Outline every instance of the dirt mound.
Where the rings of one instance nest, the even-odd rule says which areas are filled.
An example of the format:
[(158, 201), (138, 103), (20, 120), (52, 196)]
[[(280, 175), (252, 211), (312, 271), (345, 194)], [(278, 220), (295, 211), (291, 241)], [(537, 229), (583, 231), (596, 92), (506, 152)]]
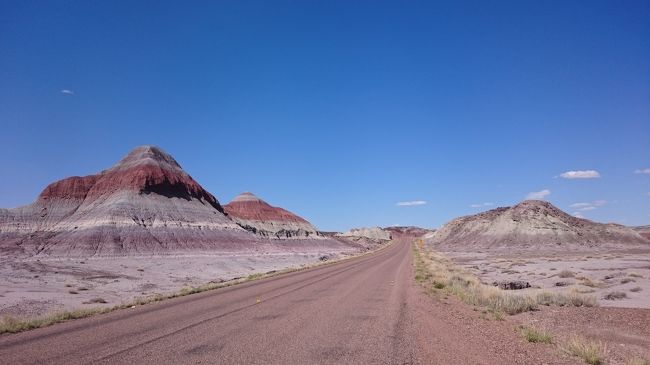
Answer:
[(443, 246), (447, 249), (456, 250), (487, 248), (549, 248), (614, 247), (622, 245), (646, 245), (650, 242), (628, 227), (616, 224), (603, 224), (571, 216), (545, 201), (528, 200), (511, 207), (501, 207), (474, 215), (454, 219), (432, 234), (426, 235), (428, 244)]
[(246, 230), (265, 237), (276, 238), (319, 238), (321, 237), (315, 227), (311, 225), (308, 221), (282, 208), (271, 206), (266, 202), (249, 192), (244, 192), (236, 197), (224, 207), (226, 214), (234, 221)]
[(225, 216), (222, 207), (214, 196), (205, 190), (168, 154), (155, 146), (143, 146), (136, 148), (114, 166), (95, 175), (65, 178), (46, 187), (35, 202), (24, 207), (0, 210), (0, 250), (32, 255), (41, 254), (71, 256), (81, 256), (130, 255), (144, 253), (162, 253), (192, 250), (235, 249), (254, 248), (256, 239)]

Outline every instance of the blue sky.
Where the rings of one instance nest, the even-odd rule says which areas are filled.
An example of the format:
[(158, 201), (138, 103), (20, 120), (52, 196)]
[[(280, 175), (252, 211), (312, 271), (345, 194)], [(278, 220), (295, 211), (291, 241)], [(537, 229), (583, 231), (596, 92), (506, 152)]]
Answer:
[[(0, 5), (0, 207), (29, 204), (48, 183), (67, 176), (91, 174), (110, 166), (136, 145), (155, 144), (170, 152), (197, 181), (224, 203), (245, 189), (303, 216), (324, 230), (341, 230), (356, 226), (406, 224), (435, 227), (457, 216), (518, 202), (534, 191), (566, 211), (599, 221), (612, 221), (632, 225), (650, 223), (650, 169), (650, 132), (650, 2), (644, 1), (474, 1), (470, 2), (296, 1), (237, 1), (189, 2), (135, 1), (3, 1)], [(598, 178), (561, 178), (563, 172), (596, 170)]]

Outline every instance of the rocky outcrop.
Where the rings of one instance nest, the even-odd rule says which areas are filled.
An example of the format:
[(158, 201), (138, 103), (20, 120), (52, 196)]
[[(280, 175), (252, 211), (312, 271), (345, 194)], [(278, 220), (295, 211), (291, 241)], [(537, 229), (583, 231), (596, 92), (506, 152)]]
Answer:
[(583, 247), (602, 247), (610, 245), (646, 245), (650, 242), (628, 227), (616, 224), (602, 224), (569, 215), (545, 201), (528, 200), (511, 207), (502, 207), (474, 215), (457, 218), (446, 224), (434, 233), (425, 235), (428, 244), (451, 250), (514, 248), (526, 248), (531, 249), (554, 248), (572, 249)]
[(229, 217), (240, 226), (248, 231), (264, 237), (281, 239), (294, 238), (322, 238), (314, 226), (304, 219), (282, 208), (272, 206), (267, 203), (250, 192), (244, 192), (233, 199), (231, 202), (224, 206), (224, 210)]
[(253, 249), (256, 244), (255, 238), (225, 216), (221, 206), (215, 197), (204, 189), (168, 154), (155, 146), (142, 146), (136, 148), (114, 166), (95, 175), (67, 178), (53, 183), (45, 188), (34, 203), (20, 208), (0, 210), (0, 250), (24, 253), (30, 255), (44, 255), (87, 256), (124, 255), (196, 251)]

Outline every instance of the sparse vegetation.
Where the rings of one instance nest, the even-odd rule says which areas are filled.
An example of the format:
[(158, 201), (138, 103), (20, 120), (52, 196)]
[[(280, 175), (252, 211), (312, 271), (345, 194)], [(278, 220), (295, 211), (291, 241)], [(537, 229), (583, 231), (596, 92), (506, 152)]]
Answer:
[(78, 294), (78, 291), (74, 290), (69, 290), (68, 293), (71, 294)]
[(522, 325), (521, 330), (524, 337), (528, 342), (537, 343), (543, 343), (550, 344), (553, 342), (552, 337), (548, 331), (542, 329), (538, 329), (533, 327), (523, 327)]
[(625, 278), (621, 280), (621, 284), (626, 284), (631, 282), (635, 282), (635, 280), (630, 278)]
[(638, 286), (637, 287), (631, 288), (630, 291), (633, 292), (638, 292), (642, 291), (642, 288)]
[(465, 303), (485, 307), (494, 313), (505, 313), (511, 315), (537, 309), (539, 305), (580, 306), (595, 306), (597, 302), (595, 297), (581, 294), (575, 291), (563, 292), (529, 291), (516, 293), (481, 283), (479, 279), (470, 272), (462, 269), (450, 260), (438, 254), (419, 249), (414, 245), (413, 250), (415, 258), (416, 276), (416, 281), (428, 288), (444, 289), (445, 293), (453, 294)]
[(591, 365), (600, 365), (604, 363), (604, 359), (606, 355), (606, 348), (602, 343), (586, 339), (578, 336), (573, 336), (566, 344), (564, 348), (568, 353), (581, 358), (587, 363)]
[(108, 302), (105, 299), (101, 298), (94, 298), (86, 302), (83, 303), (86, 304), (98, 304), (96, 303), (104, 304)]
[(615, 300), (627, 298), (627, 294), (624, 292), (619, 291), (615, 291), (609, 293), (604, 296), (604, 299), (609, 300)]
[(628, 276), (638, 278), (643, 278), (643, 276), (639, 274), (635, 273), (632, 273), (628, 274)]

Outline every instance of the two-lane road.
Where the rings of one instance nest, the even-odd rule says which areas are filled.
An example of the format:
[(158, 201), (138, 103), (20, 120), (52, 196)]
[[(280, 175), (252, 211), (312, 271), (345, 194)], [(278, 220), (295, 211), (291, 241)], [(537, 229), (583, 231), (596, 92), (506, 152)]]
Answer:
[(41, 364), (141, 364), (145, 363), (302, 364), (321, 363), (400, 364), (417, 362), (412, 330), (407, 314), (407, 289), (413, 283), (409, 241), (401, 240), (384, 250), (359, 258), (332, 265), (171, 300), (13, 335), (0, 336), (0, 362), (4, 364), (36, 363)]

